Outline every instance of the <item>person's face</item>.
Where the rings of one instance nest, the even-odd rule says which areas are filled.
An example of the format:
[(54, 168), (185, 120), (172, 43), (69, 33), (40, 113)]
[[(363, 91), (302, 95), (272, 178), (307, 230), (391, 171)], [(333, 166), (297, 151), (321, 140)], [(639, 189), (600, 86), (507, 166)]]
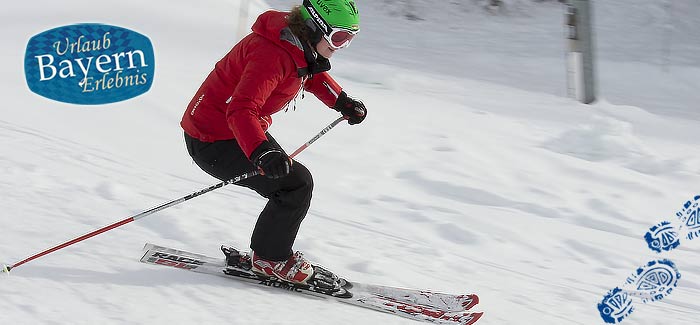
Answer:
[(328, 59), (330, 59), (336, 50), (332, 49), (330, 45), (327, 40), (323, 37), (321, 39), (316, 46), (316, 50), (318, 54)]

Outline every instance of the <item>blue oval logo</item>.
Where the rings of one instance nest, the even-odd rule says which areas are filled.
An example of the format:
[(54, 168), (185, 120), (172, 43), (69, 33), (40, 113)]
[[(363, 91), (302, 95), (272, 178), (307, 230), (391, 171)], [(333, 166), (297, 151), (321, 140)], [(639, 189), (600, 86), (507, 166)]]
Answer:
[(90, 23), (64, 26), (52, 29), (33, 36), (28, 43), (24, 63), (27, 83), (31, 91), (44, 97), (62, 102), (87, 105), (94, 105), (118, 102), (138, 96), (148, 91), (153, 83), (155, 67), (154, 52), (150, 40), (142, 34), (120, 27), (101, 24)]

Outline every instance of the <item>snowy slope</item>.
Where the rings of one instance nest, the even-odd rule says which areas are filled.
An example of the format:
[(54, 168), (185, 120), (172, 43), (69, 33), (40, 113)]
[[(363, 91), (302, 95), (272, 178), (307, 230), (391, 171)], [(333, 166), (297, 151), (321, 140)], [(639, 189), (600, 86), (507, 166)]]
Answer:
[[(353, 49), (344, 56), (361, 60), (408, 67), (415, 70), (493, 82), (533, 91), (565, 96), (567, 87), (562, 81), (565, 74), (564, 9), (556, 0), (503, 0), (506, 9), (492, 14), (483, 9), (484, 0), (441, 1), (425, 0), (386, 0), (381, 1), (364, 1), (362, 8), (362, 35), (353, 44)], [(623, 105), (634, 105), (655, 113), (700, 119), (697, 90), (700, 86), (700, 34), (696, 31), (700, 23), (700, 2), (696, 0), (625, 0), (609, 1), (593, 0), (594, 37), (596, 41), (596, 63), (600, 93), (611, 102)], [(291, 7), (295, 0), (270, 0), (270, 4), (280, 9)]]
[[(314, 201), (295, 246), (313, 260), (357, 281), (452, 292), (478, 292), (485, 315), (478, 324), (601, 324), (595, 305), (607, 290), (622, 283), (635, 268), (658, 256), (648, 251), (642, 237), (648, 227), (673, 216), (683, 202), (698, 193), (700, 178), (700, 141), (696, 136), (700, 121), (692, 118), (699, 74), (692, 33), (677, 33), (690, 41), (666, 73), (651, 58), (626, 60), (622, 46), (604, 71), (614, 77), (633, 71), (659, 71), (659, 78), (634, 78), (622, 85), (608, 79), (615, 94), (634, 99), (628, 88), (662, 85), (673, 79), (686, 80), (687, 90), (650, 92), (636, 102), (605, 99), (591, 107), (563, 98), (563, 43), (559, 43), (561, 8), (555, 3), (509, 2), (521, 9), (491, 17), (470, 2), (450, 11), (424, 7), (427, 1), (368, 2), (361, 37), (335, 59), (333, 74), (350, 93), (363, 99), (371, 111), (366, 122), (358, 126), (340, 125), (298, 157), (315, 176)], [(68, 239), (217, 182), (189, 161), (178, 124), (185, 105), (218, 58), (237, 40), (237, 1), (148, 1), (125, 1), (119, 7), (82, 1), (42, 2), (13, 2), (2, 13), (0, 91), (5, 104), (0, 107), (1, 175), (0, 261), (11, 263)], [(164, 323), (243, 324), (413, 324), (407, 320), (339, 304), (269, 291), (226, 280), (144, 265), (137, 261), (143, 243), (152, 242), (216, 256), (220, 243), (245, 247), (263, 200), (248, 190), (231, 186), (205, 195), (17, 268), (10, 276), (0, 278), (0, 321), (21, 324), (160, 324)], [(150, 92), (133, 100), (97, 107), (82, 107), (52, 102), (27, 91), (21, 66), (27, 39), (48, 28), (80, 22), (101, 22), (127, 27), (150, 37), (156, 49), (156, 79)], [(624, 324), (694, 324), (700, 314), (696, 298), (700, 292), (700, 242), (684, 242), (680, 249), (664, 255), (677, 262), (682, 278), (677, 289), (665, 300), (639, 307)], [(294, 110), (277, 115), (271, 132), (290, 152), (337, 116), (309, 95)], [(438, 30), (412, 28), (401, 34), (407, 24), (432, 25), (448, 12), (466, 23)], [(677, 1), (688, 5), (676, 26), (699, 27), (692, 2)], [(428, 17), (421, 21), (398, 19), (395, 11), (416, 6)], [(533, 45), (511, 32), (515, 30), (549, 35)], [(638, 15), (617, 16), (631, 23), (647, 11), (637, 6)], [(637, 42), (651, 44), (655, 33), (640, 34)], [(622, 42), (611, 35), (600, 51), (614, 51), (607, 44)], [(270, 7), (287, 8), (292, 1), (270, 1)], [(618, 1), (618, 8), (605, 1), (609, 13), (631, 1)], [(659, 108), (657, 98), (667, 102), (669, 109)], [(467, 34), (469, 42), (452, 42)]]

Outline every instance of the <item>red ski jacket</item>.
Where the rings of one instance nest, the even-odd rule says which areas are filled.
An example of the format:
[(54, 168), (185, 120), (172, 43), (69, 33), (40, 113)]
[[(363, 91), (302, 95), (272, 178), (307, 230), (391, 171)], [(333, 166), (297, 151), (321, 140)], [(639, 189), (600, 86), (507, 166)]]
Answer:
[(271, 115), (283, 109), (303, 88), (312, 93), (326, 105), (332, 107), (342, 89), (325, 71), (311, 76), (307, 74), (308, 68), (301, 45), (282, 36), (287, 25), (286, 18), (287, 12), (269, 11), (260, 15), (252, 28), (253, 32), (238, 43), (215, 66), (190, 102), (180, 124), (187, 134), (204, 142), (236, 139), (248, 158), (258, 145), (267, 139), (265, 133), (272, 122)]

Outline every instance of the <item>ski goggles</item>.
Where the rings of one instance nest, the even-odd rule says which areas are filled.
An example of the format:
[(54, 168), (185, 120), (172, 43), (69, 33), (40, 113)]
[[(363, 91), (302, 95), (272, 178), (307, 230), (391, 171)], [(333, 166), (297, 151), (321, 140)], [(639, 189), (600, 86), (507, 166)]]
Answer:
[(360, 30), (353, 31), (341, 28), (333, 28), (329, 34), (324, 34), (323, 36), (329, 44), (334, 50), (341, 49), (347, 47), (351, 42), (354, 37)]

